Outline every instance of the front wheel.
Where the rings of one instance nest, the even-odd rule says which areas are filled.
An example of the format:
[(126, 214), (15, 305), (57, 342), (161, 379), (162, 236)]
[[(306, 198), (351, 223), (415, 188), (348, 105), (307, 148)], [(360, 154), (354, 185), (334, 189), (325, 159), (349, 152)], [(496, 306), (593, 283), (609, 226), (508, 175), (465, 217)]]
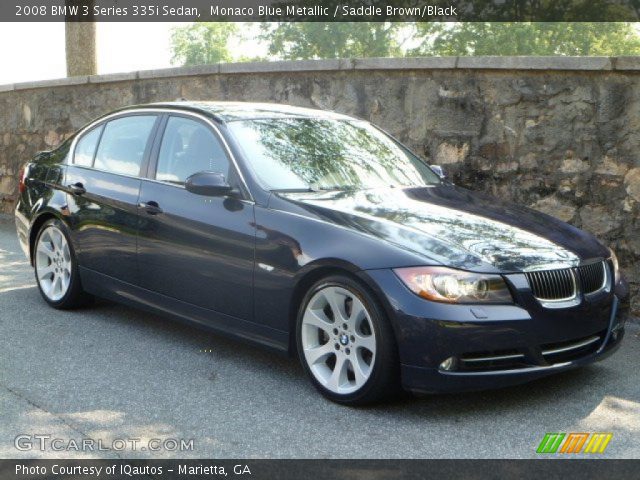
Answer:
[(302, 302), (298, 317), (296, 333), (299, 356), (304, 368), (315, 386), (323, 395), (333, 401), (348, 405), (360, 405), (372, 403), (391, 397), (399, 391), (399, 366), (395, 337), (384, 312), (376, 300), (359, 282), (342, 275), (335, 275), (317, 282), (309, 291)]
[(34, 265), (36, 278), (39, 290), (46, 302), (54, 308), (63, 309), (69, 309), (85, 305), (91, 300), (90, 296), (83, 291), (80, 280), (75, 256), (63, 223), (55, 218), (44, 223), (39, 232), (34, 249)]

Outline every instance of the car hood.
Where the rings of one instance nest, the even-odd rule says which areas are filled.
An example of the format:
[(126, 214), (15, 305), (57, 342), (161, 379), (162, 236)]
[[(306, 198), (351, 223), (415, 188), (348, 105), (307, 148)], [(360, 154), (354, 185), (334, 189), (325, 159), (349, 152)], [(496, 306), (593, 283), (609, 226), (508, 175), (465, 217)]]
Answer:
[(519, 272), (545, 268), (576, 265), (582, 260), (608, 256), (608, 251), (591, 235), (552, 217), (530, 209), (505, 202), (455, 186), (444, 185), (416, 188), (394, 188), (353, 191), (312, 192), (278, 194), (311, 215), (324, 221), (382, 239), (390, 243), (425, 257), (428, 262), (477, 271)]

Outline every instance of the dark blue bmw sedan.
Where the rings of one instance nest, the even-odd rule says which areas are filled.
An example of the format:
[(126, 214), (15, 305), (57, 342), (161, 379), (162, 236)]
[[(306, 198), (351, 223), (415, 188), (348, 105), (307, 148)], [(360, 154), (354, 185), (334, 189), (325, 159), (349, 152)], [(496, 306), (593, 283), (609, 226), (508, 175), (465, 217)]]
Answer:
[(455, 186), (393, 138), (367, 122), (334, 113), (276, 105), (202, 102), (144, 105), (119, 110), (89, 124), (54, 150), (38, 154), (22, 171), (15, 220), (20, 241), (32, 264), (42, 297), (54, 308), (66, 309), (86, 305), (96, 296), (122, 302), (297, 356), (317, 389), (332, 401), (354, 405), (379, 401), (400, 391), (433, 392), (484, 389), (520, 383), (602, 359), (619, 347), (629, 306), (628, 285), (619, 273), (615, 254), (589, 234), (549, 216)]

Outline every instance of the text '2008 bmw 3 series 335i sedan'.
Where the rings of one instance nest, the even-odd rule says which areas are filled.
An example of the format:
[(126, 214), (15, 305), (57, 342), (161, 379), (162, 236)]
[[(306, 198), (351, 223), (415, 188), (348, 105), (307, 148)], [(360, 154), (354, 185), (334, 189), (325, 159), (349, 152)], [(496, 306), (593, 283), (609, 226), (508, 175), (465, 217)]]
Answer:
[(274, 105), (239, 103), (180, 102), (128, 107), (91, 122), (53, 151), (39, 153), (21, 172), (16, 218), (19, 240), (33, 266), (41, 295), (53, 307), (66, 309), (88, 304), (94, 296), (115, 300), (297, 356), (314, 386), (331, 401), (355, 405), (382, 400), (403, 389), (426, 393), (491, 388), (520, 383), (603, 359), (620, 345), (629, 308), (628, 285), (619, 272), (615, 254), (589, 234), (549, 216), (453, 185), (392, 137), (367, 122), (329, 112)]

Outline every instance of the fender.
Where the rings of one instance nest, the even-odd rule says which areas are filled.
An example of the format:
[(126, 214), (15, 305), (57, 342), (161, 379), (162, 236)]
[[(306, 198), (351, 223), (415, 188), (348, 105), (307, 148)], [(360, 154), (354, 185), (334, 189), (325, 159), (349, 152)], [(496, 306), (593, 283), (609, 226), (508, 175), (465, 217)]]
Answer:
[[(28, 241), (28, 259), (33, 265), (33, 248), (35, 240), (41, 225), (50, 218), (56, 218), (63, 222), (71, 232), (72, 228), (68, 216), (67, 195), (62, 186), (65, 175), (65, 167), (59, 164), (46, 166), (46, 170), (38, 172), (42, 167), (38, 164), (30, 164), (30, 175), (29, 182), (30, 192), (27, 198), (21, 199), (16, 208), (16, 222), (19, 230), (18, 217), (22, 215), (22, 223), (28, 223), (28, 232), (24, 235)], [(40, 174), (31, 176), (34, 170)], [(28, 202), (32, 198), (37, 198), (35, 202)]]

